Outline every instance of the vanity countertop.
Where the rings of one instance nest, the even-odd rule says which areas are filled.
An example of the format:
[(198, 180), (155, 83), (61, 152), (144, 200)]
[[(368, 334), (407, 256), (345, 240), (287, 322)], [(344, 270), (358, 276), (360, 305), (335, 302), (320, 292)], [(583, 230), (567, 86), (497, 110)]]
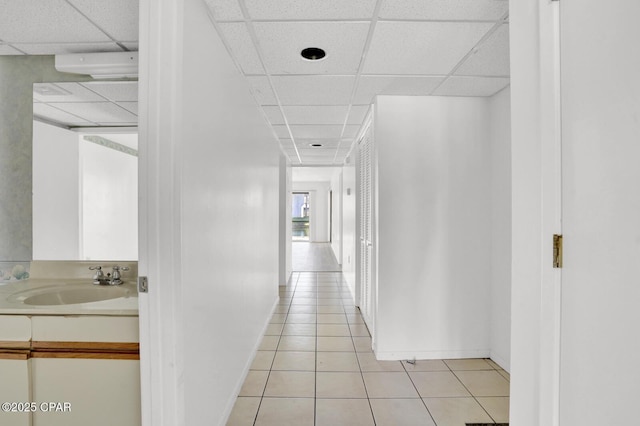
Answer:
[[(64, 279), (32, 278), (27, 280), (7, 283), (0, 286), (0, 315), (98, 315), (121, 316), (138, 316), (138, 298), (136, 282), (126, 281), (121, 286), (96, 286), (92, 284), (91, 279)], [(122, 293), (123, 296), (109, 299), (84, 303), (60, 304), (34, 304), (22, 303), (27, 296), (40, 295), (44, 293), (55, 293), (56, 289), (69, 290), (73, 289), (81, 291), (93, 292), (108, 291)]]

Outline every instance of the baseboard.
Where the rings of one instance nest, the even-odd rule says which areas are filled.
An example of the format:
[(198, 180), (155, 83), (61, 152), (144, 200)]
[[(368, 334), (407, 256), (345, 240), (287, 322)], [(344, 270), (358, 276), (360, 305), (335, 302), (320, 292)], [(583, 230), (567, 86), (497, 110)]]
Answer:
[(227, 422), (232, 411), (238, 395), (243, 385), (250, 370), (251, 364), (253, 363), (259, 347), (269, 325), (271, 319), (279, 303), (279, 296), (274, 302), (270, 312), (260, 333), (259, 338), (255, 344), (252, 351), (252, 355), (248, 360), (244, 368), (241, 376), (235, 387), (232, 395), (227, 403), (224, 411), (223, 420), (219, 425), (224, 426)]
[(493, 352), (491, 352), (490, 357), (490, 359), (500, 366), (503, 369), (507, 372), (510, 372), (510, 363), (507, 361), (502, 357)]
[(489, 358), (490, 350), (486, 349), (487, 350), (447, 350), (425, 351), (376, 351), (375, 353), (377, 360), (423, 360), (446, 359), (484, 358)]

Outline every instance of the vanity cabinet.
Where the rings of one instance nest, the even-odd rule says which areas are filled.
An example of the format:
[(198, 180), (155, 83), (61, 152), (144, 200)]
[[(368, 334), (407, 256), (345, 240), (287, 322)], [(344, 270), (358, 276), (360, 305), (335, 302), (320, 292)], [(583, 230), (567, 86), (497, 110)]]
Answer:
[[(0, 316), (0, 378), (0, 403), (11, 402), (30, 402), (30, 368), (29, 353), (31, 337), (31, 322), (28, 316), (14, 315), (16, 316)], [(6, 412), (3, 408), (0, 412), (0, 424), (4, 425), (31, 426), (31, 415), (18, 412)]]
[(37, 408), (30, 413), (0, 412), (0, 424), (23, 426), (104, 426), (110, 425), (127, 426), (137, 426), (141, 425), (140, 402), (140, 381), (138, 339), (138, 316), (24, 316), (0, 315), (0, 375), (2, 382), (0, 389), (0, 401), (34, 402)]

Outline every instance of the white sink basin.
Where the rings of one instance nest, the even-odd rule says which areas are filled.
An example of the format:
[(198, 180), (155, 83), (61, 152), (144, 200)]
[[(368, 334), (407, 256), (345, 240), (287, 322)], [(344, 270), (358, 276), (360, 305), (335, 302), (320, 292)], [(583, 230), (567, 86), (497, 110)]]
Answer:
[(60, 285), (43, 287), (29, 290), (13, 294), (7, 300), (10, 302), (18, 302), (29, 305), (41, 306), (64, 305), (78, 304), (95, 302), (124, 297), (129, 297), (135, 295), (131, 288), (123, 286), (99, 286), (88, 283), (86, 284)]

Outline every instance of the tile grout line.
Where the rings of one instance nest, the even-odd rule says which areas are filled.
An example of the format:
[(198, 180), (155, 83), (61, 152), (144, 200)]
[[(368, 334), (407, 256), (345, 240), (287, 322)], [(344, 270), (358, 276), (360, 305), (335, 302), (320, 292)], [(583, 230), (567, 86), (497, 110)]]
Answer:
[[(350, 331), (352, 344), (354, 349), (354, 352), (358, 366), (366, 396), (367, 402), (369, 406), (374, 425), (376, 425), (376, 421), (371, 402), (368, 392), (362, 369), (362, 368), (355, 343), (353, 334), (351, 332), (351, 326), (346, 315), (346, 310), (345, 312), (345, 318), (347, 322)], [(344, 302), (343, 305), (344, 308)], [(362, 314), (357, 314), (360, 315)]]
[(438, 426), (433, 416), (425, 402), (424, 399), (418, 390), (405, 365), (404, 361), (401, 360), (400, 362), (402, 366), (404, 371), (407, 375), (418, 395), (422, 403), (427, 411), (435, 426)]
[[(254, 419), (253, 425), (255, 426), (262, 403), (265, 396), (266, 388), (268, 384), (275, 361), (275, 357), (277, 356), (279, 346), (283, 331), (289, 312), (293, 299), (293, 295), (290, 301), (282, 328), (278, 337), (278, 343), (275, 350), (274, 357), (271, 362), (268, 375), (263, 388), (262, 395), (259, 402)], [(296, 282), (294, 288), (293, 294), (295, 295), (300, 275), (299, 273), (296, 278)], [(280, 290), (278, 287), (278, 294), (280, 299)], [(265, 337), (263, 334), (263, 338)]]
[[(453, 369), (443, 360), (443, 361), (450, 371), (454, 376), (471, 396), (474, 400), (482, 409), (489, 417), (495, 423), (497, 423), (489, 413), (480, 402), (479, 402), (474, 394), (468, 388), (457, 375)], [(465, 370), (468, 371), (474, 371), (472, 370)], [(479, 370), (482, 371), (488, 371), (486, 370)], [(495, 369), (491, 370), (495, 372)]]

